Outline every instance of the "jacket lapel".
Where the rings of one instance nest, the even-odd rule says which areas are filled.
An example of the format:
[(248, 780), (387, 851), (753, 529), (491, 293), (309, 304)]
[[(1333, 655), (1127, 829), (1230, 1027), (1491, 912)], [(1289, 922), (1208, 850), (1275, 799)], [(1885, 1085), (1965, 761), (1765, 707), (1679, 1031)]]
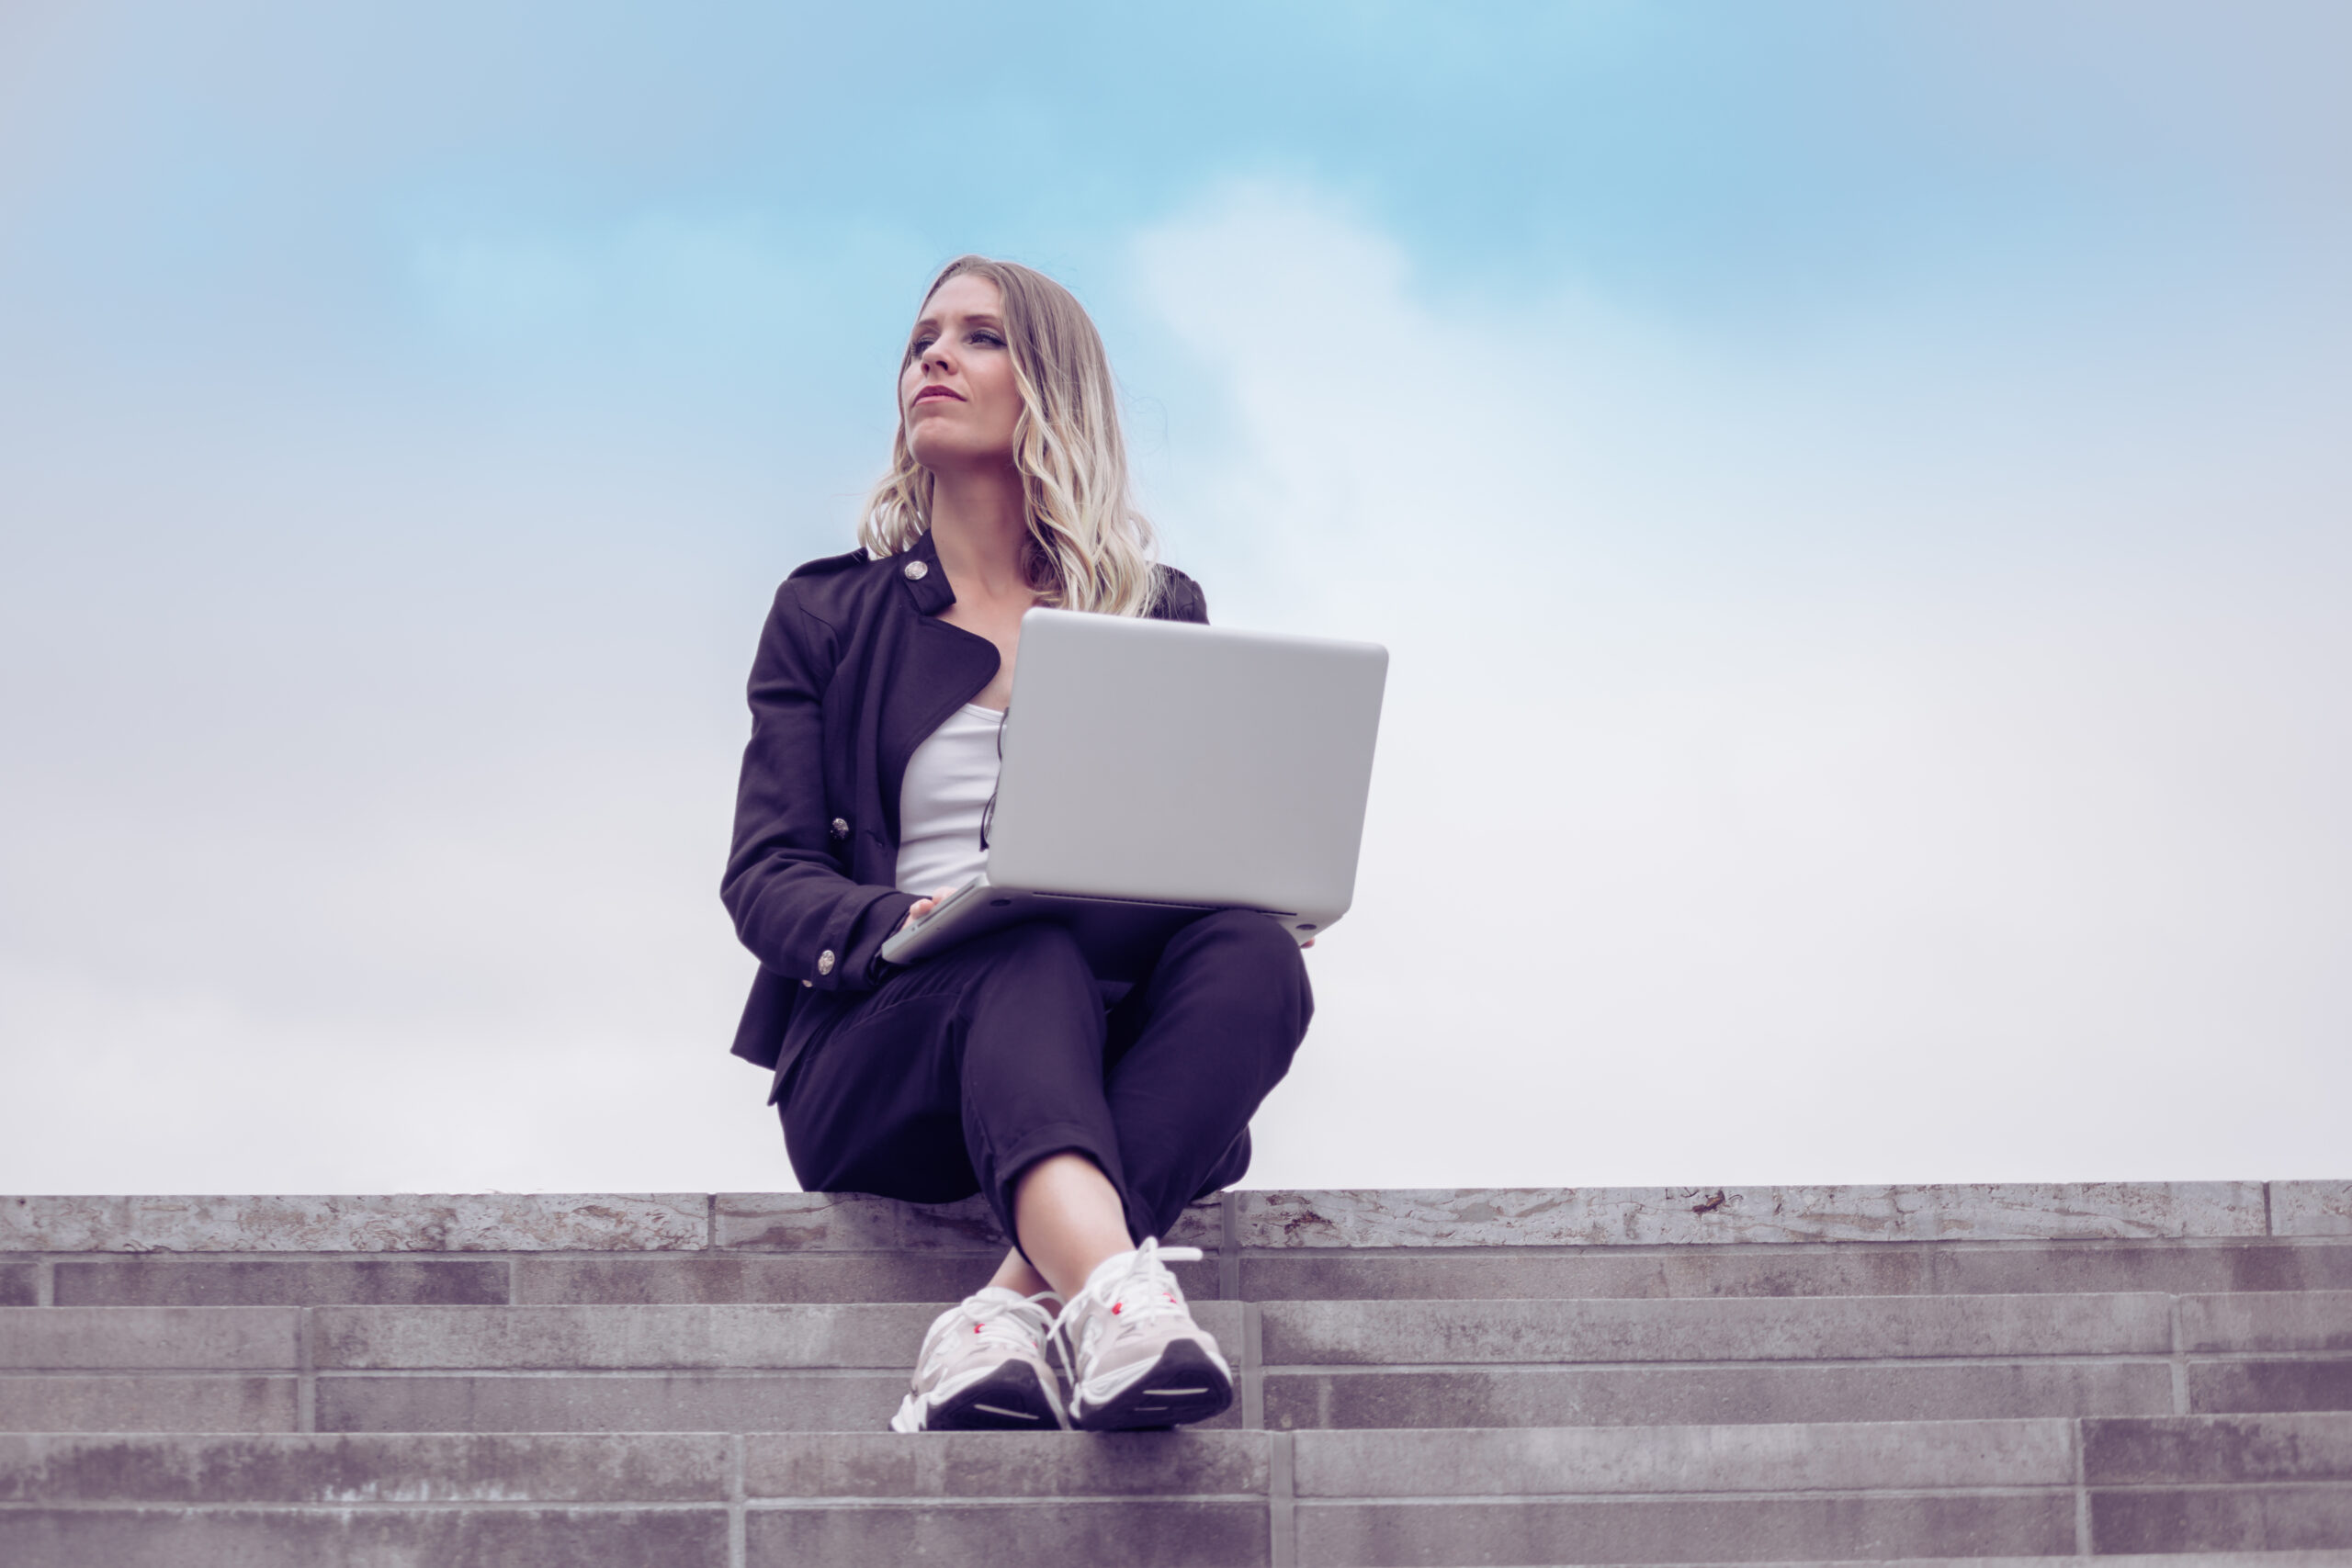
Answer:
[(900, 835), (899, 801), (906, 767), (915, 749), (956, 709), (979, 693), (995, 676), (1001, 660), (989, 641), (934, 618), (956, 602), (930, 536), (925, 532), (910, 550), (894, 558), (899, 584), (915, 613), (883, 692), (878, 729), (881, 804), (889, 838), (895, 842)]

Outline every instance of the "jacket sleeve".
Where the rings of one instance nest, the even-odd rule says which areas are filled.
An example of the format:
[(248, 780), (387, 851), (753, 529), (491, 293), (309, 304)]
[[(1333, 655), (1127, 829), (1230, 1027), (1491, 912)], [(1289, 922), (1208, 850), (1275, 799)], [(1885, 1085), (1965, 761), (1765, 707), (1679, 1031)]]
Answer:
[(879, 949), (915, 900), (914, 896), (852, 881), (843, 869), (846, 848), (831, 838), (823, 782), (824, 695), (839, 659), (834, 629), (804, 611), (789, 581), (779, 591), (762, 637), (748, 688), (753, 726), (741, 772), (733, 841), (720, 894), (741, 940), (764, 967), (821, 989), (865, 990), (873, 986)]

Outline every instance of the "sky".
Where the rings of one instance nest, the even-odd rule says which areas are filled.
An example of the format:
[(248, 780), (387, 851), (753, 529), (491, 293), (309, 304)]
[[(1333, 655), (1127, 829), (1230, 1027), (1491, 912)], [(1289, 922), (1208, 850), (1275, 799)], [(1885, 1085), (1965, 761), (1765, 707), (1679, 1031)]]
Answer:
[(1045, 267), (1088, 304), (1113, 354), (1146, 508), (1222, 624), (1382, 640), (1393, 660), (1354, 911), (1308, 955), (1319, 1011), (1294, 1073), (1261, 1112), (1250, 1187), (1423, 1187), (2312, 1178), (2352, 1174), (2352, 101), (2338, 90), (2352, 15), (2335, 4), (1849, 3), (876, 6), (12, 2), (0, 7), (0, 1190), (22, 1191), (763, 1190), (792, 1183), (761, 1075), (726, 1054), (752, 968), (718, 903), (753, 641), (777, 580), (842, 547), (888, 448), (898, 347), (930, 274), (966, 250)]

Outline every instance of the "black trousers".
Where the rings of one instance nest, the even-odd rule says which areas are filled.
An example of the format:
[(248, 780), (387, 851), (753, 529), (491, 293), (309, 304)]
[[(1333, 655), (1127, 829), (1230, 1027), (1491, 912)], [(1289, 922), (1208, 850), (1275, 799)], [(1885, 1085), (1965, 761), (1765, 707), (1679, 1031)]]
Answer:
[(1011, 1203), (1016, 1179), (1043, 1157), (1074, 1150), (1096, 1163), (1120, 1195), (1132, 1237), (1165, 1235), (1188, 1201), (1238, 1180), (1250, 1162), (1249, 1118), (1287, 1070), (1312, 1016), (1312, 997), (1300, 953), (1278, 921), (1249, 911), (1224, 911), (1195, 921), (1170, 938), (1153, 970), (1111, 1009), (1072, 937), (1056, 925), (1024, 924), (971, 942), (896, 974), (868, 994), (840, 995), (842, 1010), (812, 1037), (784, 1084), (779, 1105), (789, 1156), (803, 1189), (813, 1191), (860, 1191), (931, 1204), (984, 1193), (1009, 1237), (1015, 1235)]

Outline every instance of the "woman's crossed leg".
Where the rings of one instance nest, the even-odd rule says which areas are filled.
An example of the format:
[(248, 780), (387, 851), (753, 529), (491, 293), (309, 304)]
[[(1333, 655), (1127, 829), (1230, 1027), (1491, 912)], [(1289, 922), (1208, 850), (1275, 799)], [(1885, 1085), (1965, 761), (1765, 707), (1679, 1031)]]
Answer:
[(784, 1097), (783, 1116), (797, 1173), (809, 1190), (858, 1190), (934, 1203), (982, 1191), (1015, 1245), (988, 1285), (935, 1322), (896, 1427), (914, 1431), (953, 1426), (1041, 1427), (1062, 1420), (1044, 1346), (1057, 1340), (1070, 1378), (1074, 1423), (1091, 1429), (1169, 1425), (1213, 1416), (1231, 1402), (1231, 1371), (1210, 1337), (1193, 1323), (1169, 1263), (1199, 1255), (1156, 1246), (1191, 1200), (1238, 1179), (1249, 1162), (1248, 1119), (1288, 1068), (1313, 1007), (1298, 950), (1277, 922), (1249, 911), (1208, 915), (1171, 938), (1153, 972), (1106, 1014), (1096, 980), (1069, 933), (1049, 925), (1024, 925), (978, 940), (892, 977), (809, 1047)]

